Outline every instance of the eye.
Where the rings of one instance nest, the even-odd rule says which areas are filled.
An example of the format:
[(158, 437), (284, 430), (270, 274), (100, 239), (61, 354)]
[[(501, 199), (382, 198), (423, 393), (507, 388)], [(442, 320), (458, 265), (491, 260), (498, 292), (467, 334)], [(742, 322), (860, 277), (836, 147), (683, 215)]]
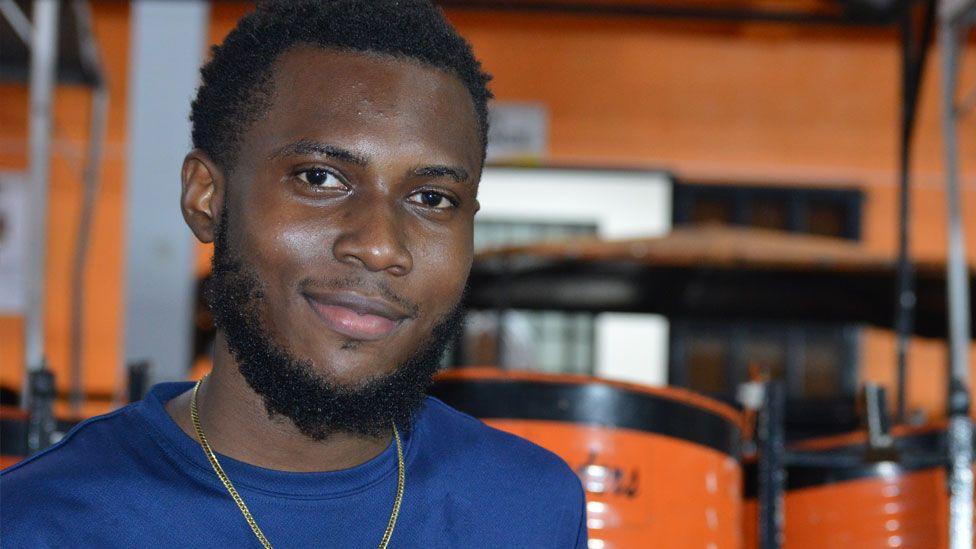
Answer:
[(409, 197), (411, 201), (432, 209), (444, 210), (458, 206), (457, 202), (444, 194), (436, 191), (425, 190), (415, 193)]
[(317, 189), (341, 189), (346, 188), (335, 174), (323, 168), (309, 168), (301, 171), (296, 174), (298, 179)]

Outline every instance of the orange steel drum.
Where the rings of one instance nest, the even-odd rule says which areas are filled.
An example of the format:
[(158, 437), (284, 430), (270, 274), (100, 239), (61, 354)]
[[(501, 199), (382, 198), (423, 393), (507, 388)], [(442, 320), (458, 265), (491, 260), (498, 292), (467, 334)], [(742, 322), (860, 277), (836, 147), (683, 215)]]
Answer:
[(560, 455), (577, 473), (586, 491), (590, 548), (642, 548), (646, 547), (720, 549), (741, 547), (741, 468), (739, 460), (741, 417), (734, 409), (690, 392), (672, 388), (652, 388), (579, 376), (553, 375), (479, 368), (456, 370), (440, 375), (430, 394), (494, 427), (519, 435)]
[[(787, 468), (787, 489), (784, 501), (784, 549), (861, 548), (913, 548), (936, 549), (947, 547), (947, 516), (948, 500), (944, 468), (933, 463), (910, 465), (888, 461), (855, 466), (825, 468), (792, 466)], [(944, 446), (944, 431), (937, 427), (896, 430), (895, 447), (907, 455), (937, 455)], [(852, 434), (810, 441), (795, 445), (793, 449), (839, 455), (862, 455), (867, 448), (865, 433)], [(746, 467), (745, 539), (747, 549), (757, 548), (757, 510), (755, 498), (754, 463)]]

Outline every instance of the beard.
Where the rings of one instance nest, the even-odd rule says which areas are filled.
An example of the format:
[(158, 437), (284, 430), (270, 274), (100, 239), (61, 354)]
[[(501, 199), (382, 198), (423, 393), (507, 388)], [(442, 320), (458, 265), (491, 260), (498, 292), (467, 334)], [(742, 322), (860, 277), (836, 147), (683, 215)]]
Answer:
[[(290, 420), (301, 433), (314, 440), (323, 440), (336, 431), (367, 436), (377, 436), (391, 429), (391, 423), (401, 430), (409, 432), (447, 347), (460, 333), (463, 317), (460, 300), (436, 324), (427, 340), (411, 355), (389, 372), (356, 385), (345, 385), (320, 372), (310, 360), (298, 357), (275, 342), (275, 338), (262, 319), (262, 304), (266, 303), (263, 284), (255, 272), (228, 243), (228, 213), (225, 207), (216, 230), (211, 280), (205, 292), (217, 327), (223, 334), (229, 350), (248, 385), (262, 398), (269, 417), (282, 416)], [(350, 280), (335, 283), (349, 289)]]

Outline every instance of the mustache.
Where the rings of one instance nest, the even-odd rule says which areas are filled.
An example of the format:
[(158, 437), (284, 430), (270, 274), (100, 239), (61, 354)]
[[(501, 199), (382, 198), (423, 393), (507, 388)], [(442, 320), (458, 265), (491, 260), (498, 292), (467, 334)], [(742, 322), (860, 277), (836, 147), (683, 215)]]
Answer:
[(310, 289), (331, 290), (339, 292), (348, 291), (380, 296), (398, 305), (408, 311), (414, 318), (421, 312), (421, 306), (417, 303), (408, 299), (392, 289), (389, 285), (382, 281), (373, 281), (360, 277), (349, 277), (323, 278), (306, 277), (299, 282), (299, 288), (304, 291)]

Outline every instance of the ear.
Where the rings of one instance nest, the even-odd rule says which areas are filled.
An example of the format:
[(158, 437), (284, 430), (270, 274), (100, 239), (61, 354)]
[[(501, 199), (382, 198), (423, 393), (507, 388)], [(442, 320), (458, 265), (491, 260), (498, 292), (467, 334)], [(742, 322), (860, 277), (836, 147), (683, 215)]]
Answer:
[(206, 153), (198, 149), (194, 149), (185, 157), (181, 173), (182, 186), (181, 207), (184, 219), (194, 234), (201, 242), (208, 243), (213, 241), (225, 195), (225, 181), (223, 171)]

